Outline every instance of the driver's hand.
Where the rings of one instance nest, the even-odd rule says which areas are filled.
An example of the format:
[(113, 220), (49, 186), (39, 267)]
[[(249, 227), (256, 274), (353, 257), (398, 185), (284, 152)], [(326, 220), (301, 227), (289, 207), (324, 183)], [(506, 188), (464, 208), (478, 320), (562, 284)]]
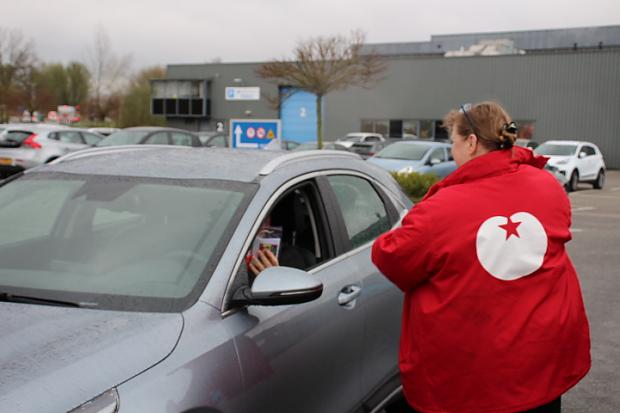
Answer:
[(277, 258), (270, 250), (266, 249), (257, 252), (256, 256), (253, 256), (249, 264), (249, 269), (253, 272), (255, 276), (267, 268), (275, 266), (280, 266)]

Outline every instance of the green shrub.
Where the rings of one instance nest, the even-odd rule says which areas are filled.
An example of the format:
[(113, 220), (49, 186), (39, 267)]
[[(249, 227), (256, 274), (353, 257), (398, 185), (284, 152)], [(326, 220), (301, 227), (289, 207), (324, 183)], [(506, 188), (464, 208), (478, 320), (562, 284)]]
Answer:
[(406, 195), (414, 202), (419, 201), (433, 184), (439, 181), (439, 178), (434, 174), (423, 174), (414, 172), (408, 173), (391, 172), (391, 174), (401, 187)]

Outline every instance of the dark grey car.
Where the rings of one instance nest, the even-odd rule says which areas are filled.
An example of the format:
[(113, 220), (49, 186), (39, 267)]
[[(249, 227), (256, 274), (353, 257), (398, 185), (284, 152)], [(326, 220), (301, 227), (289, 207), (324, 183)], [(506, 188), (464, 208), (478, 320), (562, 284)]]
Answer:
[[(239, 151), (138, 145), (85, 150), (26, 173), (0, 186), (0, 309), (3, 315), (0, 325), (0, 403), (15, 412), (354, 412), (378, 412), (401, 395), (397, 361), (402, 295), (370, 262), (370, 246), (377, 235), (397, 225), (410, 203), (387, 172), (345, 151), (280, 152), (276, 151)], [(282, 227), (280, 266), (265, 270), (251, 283), (246, 270), (246, 257), (261, 223), (269, 213), (273, 224)]]
[(198, 135), (191, 132), (181, 129), (162, 127), (151, 127), (145, 126), (143, 127), (133, 127), (120, 130), (111, 134), (96, 144), (97, 147), (143, 144), (158, 145), (170, 145), (196, 147), (203, 147)]

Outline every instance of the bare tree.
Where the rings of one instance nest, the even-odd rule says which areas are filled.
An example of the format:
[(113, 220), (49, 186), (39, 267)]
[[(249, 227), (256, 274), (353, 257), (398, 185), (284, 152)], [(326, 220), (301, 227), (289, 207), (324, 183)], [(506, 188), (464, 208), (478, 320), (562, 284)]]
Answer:
[[(319, 148), (323, 147), (322, 112), (322, 98), (331, 91), (346, 89), (351, 86), (357, 86), (368, 88), (374, 86), (386, 69), (386, 65), (380, 57), (372, 52), (362, 53), (365, 36), (361, 31), (355, 31), (347, 38), (342, 36), (320, 37), (301, 42), (294, 51), (295, 56), (294, 60), (284, 60), (268, 62), (260, 66), (257, 70), (257, 74), (262, 78), (274, 81), (281, 86), (288, 86), (308, 91), (316, 96), (318, 143)], [(287, 96), (280, 96), (276, 99), (269, 99), (272, 106), (280, 107), (281, 102)]]
[(90, 108), (96, 118), (103, 121), (111, 112), (118, 109), (116, 105), (119, 101), (118, 97), (122, 89), (129, 78), (129, 69), (131, 61), (131, 55), (117, 56), (112, 49), (109, 37), (103, 28), (98, 26), (92, 47), (87, 53), (87, 64), (91, 77), (91, 101)]
[(20, 100), (19, 81), (29, 78), (36, 59), (32, 40), (24, 37), (23, 33), (17, 30), (8, 30), (0, 27), (0, 121), (6, 121), (8, 118), (8, 113), (16, 107)]

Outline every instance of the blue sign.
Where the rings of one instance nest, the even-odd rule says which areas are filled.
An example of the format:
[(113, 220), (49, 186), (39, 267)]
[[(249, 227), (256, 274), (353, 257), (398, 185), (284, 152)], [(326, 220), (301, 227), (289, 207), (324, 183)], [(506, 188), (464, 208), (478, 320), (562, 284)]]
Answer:
[(231, 119), (230, 123), (231, 143), (233, 148), (247, 148), (260, 149), (271, 143), (273, 145), (274, 141), (280, 143), (281, 131), (281, 123), (279, 119)]

